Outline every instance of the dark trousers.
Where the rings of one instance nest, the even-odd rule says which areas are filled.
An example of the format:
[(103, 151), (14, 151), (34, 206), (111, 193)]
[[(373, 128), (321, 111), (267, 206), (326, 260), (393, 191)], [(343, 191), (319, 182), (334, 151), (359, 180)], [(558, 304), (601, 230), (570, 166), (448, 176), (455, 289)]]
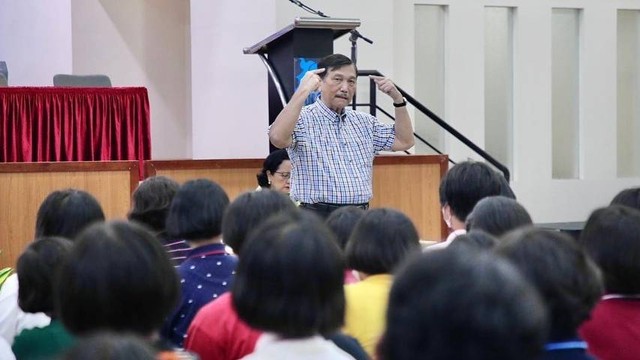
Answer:
[(304, 209), (315, 213), (321, 217), (321, 218), (325, 219), (334, 211), (342, 207), (353, 206), (366, 210), (369, 208), (369, 203), (355, 204), (338, 204), (326, 203), (320, 202), (322, 203), (302, 203), (298, 206)]

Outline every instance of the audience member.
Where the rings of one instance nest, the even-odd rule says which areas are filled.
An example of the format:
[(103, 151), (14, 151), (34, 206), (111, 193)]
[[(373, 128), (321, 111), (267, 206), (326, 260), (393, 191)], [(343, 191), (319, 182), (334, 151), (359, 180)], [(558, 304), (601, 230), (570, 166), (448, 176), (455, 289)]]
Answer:
[[(348, 240), (351, 235), (356, 224), (362, 217), (365, 213), (365, 210), (354, 206), (347, 206), (338, 209), (332, 213), (326, 220), (326, 223), (336, 236), (339, 246), (344, 253), (345, 251)], [(352, 269), (348, 268), (345, 271), (345, 276), (344, 280), (345, 284), (349, 284), (357, 282), (358, 280)]]
[(410, 254), (420, 252), (420, 246), (418, 233), (414, 225), (406, 215), (398, 211), (384, 208), (380, 208), (367, 211), (356, 225), (347, 245), (346, 254), (348, 266), (357, 271), (362, 281), (344, 286), (347, 306), (346, 310), (344, 332), (356, 338), (363, 346), (371, 358), (374, 354), (377, 342), (384, 329), (384, 320), (388, 296), (392, 281), (392, 274), (399, 264)]
[[(73, 240), (77, 234), (87, 226), (95, 222), (102, 222), (105, 218), (102, 208), (96, 199), (86, 191), (74, 189), (52, 191), (40, 205), (36, 218), (35, 231), (35, 238), (48, 237), (63, 237)], [(6, 339), (9, 344), (13, 343), (14, 337), (23, 330), (38, 327), (44, 327), (50, 323), (50, 319), (45, 313), (26, 314), (18, 307), (18, 299), (19, 287), (17, 274), (13, 274), (6, 279), (0, 291), (0, 335)]]
[(549, 360), (563, 359), (586, 360), (594, 358), (586, 354), (587, 343), (578, 338), (577, 331), (579, 326), (588, 319), (592, 310), (602, 294), (603, 289), (599, 269), (578, 244), (570, 236), (560, 232), (533, 228), (528, 228), (509, 233), (497, 247), (497, 253), (511, 261), (521, 273), (538, 291), (547, 306), (550, 323), (550, 330), (545, 355), (540, 359)]
[(155, 352), (147, 342), (140, 338), (134, 335), (127, 335), (108, 332), (100, 332), (82, 339), (78, 340), (76, 344), (59, 359), (62, 360), (163, 360), (162, 356), (156, 356)]
[(172, 260), (176, 266), (182, 263), (190, 249), (186, 242), (180, 239), (173, 239), (169, 237), (166, 228), (166, 221), (172, 200), (180, 186), (176, 181), (164, 176), (152, 176), (141, 182), (133, 193), (132, 198), (132, 207), (128, 215), (128, 219), (132, 221), (136, 221), (149, 227), (163, 244), (167, 250)]
[(282, 192), (289, 193), (290, 189), (290, 180), (292, 169), (291, 162), (285, 149), (279, 149), (270, 153), (264, 161), (262, 170), (257, 175), (258, 189), (267, 189), (267, 188)]
[(58, 320), (54, 308), (53, 299), (54, 275), (71, 249), (72, 242), (66, 238), (47, 237), (37, 239), (28, 246), (18, 259), (17, 264), (17, 269), (19, 284), (18, 304), (25, 313), (46, 313), (51, 319), (50, 325), (24, 330), (15, 337), (12, 349), (18, 359), (39, 359), (54, 358), (73, 344), (73, 338)]
[(480, 230), (490, 234), (496, 237), (500, 237), (511, 230), (526, 226), (531, 226), (533, 222), (529, 214), (525, 208), (515, 200), (502, 196), (490, 196), (479, 201), (467, 217), (466, 222), (466, 231), (476, 230)]
[(469, 161), (459, 163), (451, 168), (445, 175), (441, 181), (439, 189), (440, 202), (444, 221), (451, 232), (444, 242), (429, 246), (426, 250), (432, 250), (444, 248), (451, 244), (455, 237), (465, 233), (465, 222), (468, 215), (479, 201), (485, 197), (501, 195), (504, 191), (504, 186), (498, 174), (487, 165), (481, 162)]
[(640, 187), (635, 188), (631, 188), (623, 190), (616, 195), (611, 201), (610, 205), (621, 205), (630, 207), (640, 211)]
[(223, 215), (229, 203), (229, 199), (222, 187), (210, 180), (204, 179), (190, 180), (183, 184), (174, 197), (167, 220), (167, 225), (170, 235), (174, 238), (184, 239), (192, 249), (185, 260), (178, 268), (178, 272), (182, 288), (182, 298), (181, 302), (174, 312), (167, 320), (162, 329), (162, 336), (177, 346), (182, 347), (187, 334), (187, 330), (193, 318), (201, 307), (229, 290), (238, 259), (225, 251), (225, 245), (222, 241), (222, 223)]
[(423, 359), (446, 360), (535, 360), (541, 353), (546, 335), (546, 315), (544, 306), (535, 290), (527, 283), (513, 266), (489, 252), (455, 251), (449, 249), (424, 253), (413, 259), (398, 272), (390, 293), (386, 329), (378, 348), (379, 360), (408, 360)]
[(464, 234), (457, 236), (455, 241), (451, 243), (450, 248), (454, 249), (463, 248), (477, 250), (490, 250), (494, 248), (498, 244), (498, 240), (492, 235), (485, 232), (481, 230), (472, 230)]
[(640, 212), (630, 207), (615, 205), (595, 210), (590, 216), (580, 236), (579, 241), (600, 268), (603, 273), (605, 293), (593, 311), (590, 318), (581, 327), (579, 333), (587, 343), (589, 353), (602, 360), (626, 360), (637, 359), (640, 352), (640, 265)]
[(330, 231), (320, 220), (311, 214), (301, 213), (296, 218), (280, 215), (266, 221), (249, 237), (240, 259), (232, 293), (233, 304), (241, 318), (252, 327), (265, 331), (256, 344), (254, 352), (243, 359), (354, 359), (322, 336), (332, 334), (343, 324), (345, 305), (343, 282), (344, 261)]
[(135, 223), (113, 221), (100, 224), (94, 224), (79, 234), (69, 256), (63, 264), (57, 277), (54, 293), (55, 308), (64, 326), (75, 336), (83, 337), (99, 331), (110, 331), (125, 334), (134, 334), (142, 337), (159, 350), (172, 352), (171, 348), (157, 341), (158, 332), (165, 318), (174, 308), (179, 298), (180, 290), (176, 272), (164, 248), (147, 229)]

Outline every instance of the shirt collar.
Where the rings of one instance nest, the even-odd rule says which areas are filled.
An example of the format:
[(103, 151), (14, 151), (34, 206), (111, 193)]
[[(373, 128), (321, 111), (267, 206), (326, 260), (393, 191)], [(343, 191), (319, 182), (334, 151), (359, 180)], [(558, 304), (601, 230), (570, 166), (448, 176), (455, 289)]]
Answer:
[(342, 113), (341, 114), (337, 114), (336, 112), (332, 110), (322, 101), (320, 96), (319, 96), (316, 101), (316, 105), (319, 110), (329, 119), (334, 122), (338, 122), (339, 120), (343, 120), (346, 118), (348, 109), (346, 107), (344, 108)]
[(215, 252), (220, 251), (222, 255), (225, 251), (225, 245), (223, 244), (217, 243), (219, 244), (210, 244), (201, 246), (191, 249), (187, 255), (187, 257), (194, 257), (207, 255), (211, 253), (211, 252)]

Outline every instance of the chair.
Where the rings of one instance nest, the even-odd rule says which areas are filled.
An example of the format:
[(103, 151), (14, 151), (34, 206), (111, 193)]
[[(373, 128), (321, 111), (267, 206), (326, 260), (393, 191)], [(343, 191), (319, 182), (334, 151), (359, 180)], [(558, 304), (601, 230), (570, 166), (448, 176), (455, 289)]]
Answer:
[(57, 87), (110, 87), (112, 86), (110, 78), (106, 75), (82, 75), (60, 74), (56, 74), (53, 78), (53, 85)]

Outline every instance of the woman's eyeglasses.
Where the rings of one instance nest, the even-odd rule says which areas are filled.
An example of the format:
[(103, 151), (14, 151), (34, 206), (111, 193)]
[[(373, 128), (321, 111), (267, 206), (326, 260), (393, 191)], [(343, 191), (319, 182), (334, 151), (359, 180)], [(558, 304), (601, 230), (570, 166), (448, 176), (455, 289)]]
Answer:
[(280, 172), (276, 171), (275, 174), (277, 174), (283, 178), (284, 179), (289, 179), (291, 175), (291, 173), (289, 172)]

